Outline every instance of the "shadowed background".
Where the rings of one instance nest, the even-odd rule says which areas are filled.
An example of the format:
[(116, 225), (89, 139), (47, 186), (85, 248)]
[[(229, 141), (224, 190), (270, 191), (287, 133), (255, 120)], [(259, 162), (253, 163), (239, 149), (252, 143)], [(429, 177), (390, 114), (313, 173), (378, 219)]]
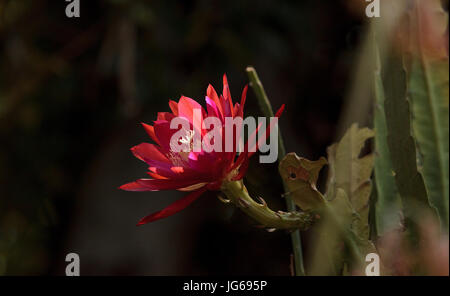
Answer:
[[(234, 99), (238, 99), (247, 80), (245, 69), (249, 64), (255, 67), (275, 110), (284, 102), (287, 108), (280, 122), (287, 149), (312, 160), (325, 154), (325, 148), (337, 138), (338, 122), (356, 62), (365, 20), (363, 1), (141, 1), (121, 0), (81, 1), (81, 18), (66, 18), (64, 1), (26, 0), (5, 0), (0, 5), (0, 275), (64, 274), (66, 253), (75, 252), (81, 256), (81, 275), (176, 275), (231, 274), (290, 275), (290, 236), (284, 232), (268, 233), (231, 206), (221, 203), (213, 193), (206, 194), (187, 209), (169, 218), (140, 227), (134, 226), (140, 218), (164, 207), (184, 195), (177, 191), (134, 193), (117, 190), (118, 186), (146, 175), (146, 165), (133, 157), (128, 148), (149, 140), (139, 123), (155, 120), (157, 111), (168, 111), (168, 99), (178, 100), (182, 93), (203, 103), (207, 85), (211, 83), (220, 91), (223, 72), (227, 74)], [(255, 156), (245, 181), (250, 191), (263, 197), (273, 209), (285, 209), (276, 164), (259, 165)], [(245, 115), (259, 115), (254, 94), (249, 90)]]

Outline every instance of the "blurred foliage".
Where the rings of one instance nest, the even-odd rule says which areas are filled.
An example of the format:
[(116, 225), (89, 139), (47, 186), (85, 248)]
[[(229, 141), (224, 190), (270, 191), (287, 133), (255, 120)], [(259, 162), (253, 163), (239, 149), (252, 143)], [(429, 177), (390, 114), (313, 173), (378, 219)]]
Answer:
[[(443, 4), (448, 10), (448, 2), (415, 0), (391, 3), (384, 8), (391, 13), (385, 22), (375, 21), (373, 25), (374, 41), (374, 88), (376, 100), (375, 126), (378, 127), (375, 146), (377, 155), (375, 163), (375, 174), (377, 205), (375, 209), (378, 236), (380, 236), (380, 249), (384, 248), (384, 262), (387, 274), (423, 274), (427, 275), (448, 274), (448, 263), (440, 249), (448, 251), (448, 157), (449, 125), (448, 30), (448, 13), (443, 10)], [(390, 260), (395, 262), (386, 247), (388, 243), (394, 252), (404, 252), (398, 260), (403, 267), (394, 266)], [(424, 248), (435, 244), (437, 252)], [(434, 264), (440, 260), (443, 262), (440, 267)]]
[[(408, 228), (415, 240), (415, 245), (419, 240), (417, 226), (421, 217), (436, 211), (441, 222), (443, 233), (448, 234), (448, 131), (449, 105), (448, 90), (449, 86), (448, 73), (448, 18), (440, 1), (416, 1), (400, 1), (385, 8), (395, 12), (390, 16), (391, 22), (375, 22), (374, 30), (378, 59), (375, 75), (380, 78), (375, 86), (378, 103), (384, 104), (387, 131), (386, 135), (380, 134), (377, 138), (381, 145), (387, 141), (396, 183), (402, 202), (402, 206)], [(384, 203), (391, 203), (396, 197), (394, 189), (389, 197), (385, 191), (378, 195), (378, 210), (377, 217), (382, 220), (384, 216), (392, 216)], [(379, 188), (386, 186), (392, 187), (388, 178), (378, 178)], [(388, 175), (389, 165), (377, 166), (379, 175)], [(375, 121), (381, 122), (383, 114), (377, 111)], [(376, 159), (378, 163), (384, 160), (380, 158)], [(386, 158), (386, 152), (381, 151)]]
[[(448, 123), (449, 118), (448, 39), (448, 13), (442, 9), (441, 1), (412, 0), (384, 3), (382, 14), (387, 17), (372, 21), (361, 55), (369, 59), (360, 61), (361, 65), (357, 67), (371, 84), (372, 93), (365, 96), (374, 99), (374, 119), (375, 132), (367, 128), (359, 129), (355, 123), (348, 129), (340, 141), (328, 148), (328, 171), (326, 200), (316, 188), (316, 180), (323, 163), (316, 164), (290, 153), (280, 162), (280, 172), (289, 188), (289, 194), (301, 209), (316, 212), (320, 218), (312, 233), (312, 244), (307, 274), (316, 275), (331, 275), (364, 274), (365, 255), (374, 251), (382, 254), (382, 275), (448, 275), (448, 144), (449, 140)], [(367, 153), (364, 148), (366, 141), (375, 136), (375, 153)], [(375, 165), (375, 187), (372, 193), (372, 170)], [(389, 247), (396, 254), (401, 254), (397, 259), (389, 253)], [(376, 199), (370, 203), (369, 196)]]
[(376, 205), (374, 209), (375, 213), (374, 225), (375, 233), (381, 236), (387, 231), (395, 228), (399, 226), (401, 222), (400, 216), (401, 210), (401, 202), (397, 187), (395, 183), (395, 176), (387, 139), (388, 132), (387, 128), (384, 103), (385, 103), (385, 98), (383, 84), (381, 74), (381, 65), (378, 48), (374, 45), (374, 58), (375, 62), (373, 88), (375, 100), (374, 107), (374, 129), (376, 130), (374, 148), (375, 152), (374, 171), (374, 179), (375, 183), (373, 199), (376, 199)]
[(425, 2), (417, 2), (410, 18), (410, 35), (409, 60), (405, 66), (409, 76), (408, 87), (412, 108), (414, 134), (421, 158), (419, 162), (427, 189), (429, 203), (437, 210), (443, 230), (448, 232), (449, 216), (449, 75), (448, 34), (446, 34), (448, 27), (448, 15), (442, 8), (440, 1), (433, 0)]

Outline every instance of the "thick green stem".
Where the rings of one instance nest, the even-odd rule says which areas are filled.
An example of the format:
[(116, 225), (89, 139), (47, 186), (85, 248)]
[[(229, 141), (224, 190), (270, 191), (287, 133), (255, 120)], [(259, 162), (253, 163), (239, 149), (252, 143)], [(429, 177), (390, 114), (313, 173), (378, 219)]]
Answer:
[(229, 181), (223, 183), (221, 190), (229, 200), (249, 216), (253, 218), (263, 226), (267, 228), (271, 228), (293, 230), (299, 229), (304, 230), (308, 229), (314, 221), (314, 217), (312, 213), (308, 212), (298, 212), (294, 211), (290, 212), (275, 212), (271, 210), (263, 199), (260, 199), (260, 203), (259, 203), (252, 199), (242, 181), (242, 180), (238, 181)]
[[(322, 210), (318, 210), (319, 216), (325, 217), (329, 219), (329, 224), (334, 226), (337, 232), (338, 231), (350, 253), (354, 264), (359, 267), (363, 266), (364, 260), (360, 244), (358, 244), (358, 238), (352, 230), (342, 221), (342, 217), (337, 214), (335, 210), (326, 202)], [(365, 246), (369, 248), (369, 245)]]
[[(247, 67), (246, 70), (253, 89), (258, 99), (259, 104), (261, 109), (263, 113), (266, 117), (273, 117), (274, 115), (270, 102), (255, 70), (253, 67)], [(296, 275), (305, 275), (303, 260), (301, 240), (299, 229), (291, 233), (291, 237), (294, 257), (295, 271)], [(281, 132), (279, 132), (278, 145), (279, 145), (278, 154), (278, 159), (279, 161), (286, 155), (284, 144), (282, 139)], [(289, 196), (285, 197), (287, 209), (291, 212), (296, 210), (295, 204)], [(283, 182), (284, 192), (289, 192), (287, 185)]]

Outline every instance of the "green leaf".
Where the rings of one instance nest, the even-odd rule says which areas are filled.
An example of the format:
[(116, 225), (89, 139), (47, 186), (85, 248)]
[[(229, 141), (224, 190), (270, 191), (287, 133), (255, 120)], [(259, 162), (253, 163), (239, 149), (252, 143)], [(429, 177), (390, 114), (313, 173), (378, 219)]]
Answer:
[(410, 106), (406, 96), (406, 75), (403, 66), (403, 62), (402, 58), (394, 54), (388, 54), (386, 58), (381, 74), (383, 81), (385, 100), (384, 105), (388, 135), (387, 139), (393, 168), (394, 168), (395, 179), (398, 191), (401, 197), (403, 212), (405, 219), (405, 226), (409, 228), (410, 232), (410, 237), (413, 244), (417, 244), (417, 230), (415, 226), (424, 212), (430, 210), (427, 194), (422, 175), (418, 172), (417, 163), (416, 145), (411, 130), (411, 119)]
[(373, 168), (374, 155), (370, 153), (360, 158), (360, 153), (366, 141), (374, 136), (374, 132), (367, 128), (358, 128), (358, 124), (353, 124), (345, 134), (339, 143), (334, 144), (328, 148), (328, 161), (330, 166), (327, 190), (327, 200), (333, 199), (338, 188), (343, 189), (354, 211), (358, 214), (358, 218), (353, 225), (354, 230), (359, 237), (366, 240), (369, 238), (369, 231), (368, 220), (369, 208), (368, 204), (371, 191), (371, 183), (370, 178)]
[(400, 223), (401, 203), (397, 188), (395, 182), (394, 172), (387, 140), (387, 130), (384, 106), (385, 97), (381, 74), (381, 67), (376, 44), (375, 45), (376, 68), (374, 71), (374, 86), (375, 103), (374, 112), (375, 148), (374, 174), (376, 194), (375, 215), (376, 232), (379, 237), (388, 231), (398, 227)]
[(368, 128), (359, 128), (357, 124), (353, 124), (347, 131), (341, 140), (328, 148), (329, 176), (327, 184), (327, 199), (330, 200), (329, 204), (328, 211), (334, 213), (336, 222), (343, 227), (342, 233), (346, 247), (349, 253), (350, 261), (345, 261), (352, 266), (352, 270), (362, 273), (364, 257), (367, 253), (375, 252), (375, 248), (369, 237), (369, 201), (372, 187), (370, 178), (373, 170), (374, 156), (372, 153), (360, 157), (363, 148), (367, 140), (374, 137), (374, 131)]
[(315, 233), (311, 238), (313, 251), (311, 258), (311, 264), (308, 269), (309, 271), (308, 275), (341, 275), (346, 261), (346, 254), (345, 245), (346, 237), (351, 235), (350, 231), (352, 222), (353, 210), (344, 190), (338, 187), (334, 200), (329, 201), (325, 201), (325, 206), (320, 219), (315, 228)]
[(371, 183), (370, 178), (373, 168), (373, 153), (360, 157), (361, 151), (368, 139), (374, 136), (373, 131), (367, 128), (359, 128), (355, 123), (346, 133), (340, 142), (328, 147), (328, 157), (329, 169), (327, 199), (316, 189), (316, 184), (320, 170), (327, 162), (323, 157), (315, 162), (299, 157), (293, 153), (289, 153), (280, 163), (279, 169), (282, 177), (289, 189), (288, 193), (299, 207), (304, 210), (309, 210), (319, 214), (320, 218), (319, 222), (315, 227), (315, 234), (312, 240), (312, 257), (308, 275), (333, 275), (342, 274), (344, 266), (351, 266), (353, 270), (361, 270), (365, 254), (374, 251), (374, 247), (369, 239), (368, 216), (368, 204), (371, 191)]
[(413, 115), (413, 126), (414, 134), (420, 154), (419, 170), (422, 172), (430, 204), (437, 209), (440, 219), (441, 227), (448, 232), (449, 220), (449, 99), (449, 58), (443, 43), (437, 43), (442, 48), (433, 48), (433, 53), (427, 50), (426, 38), (431, 38), (426, 30), (430, 20), (425, 20), (423, 15), (426, 8), (432, 13), (434, 29), (443, 36), (447, 28), (448, 20), (447, 15), (443, 10), (439, 1), (429, 1), (426, 6), (416, 5), (411, 15), (411, 27), (410, 34), (412, 51), (407, 69), (408, 73), (408, 94), (411, 100)]
[[(308, 275), (336, 275), (340, 274), (340, 270), (343, 263), (343, 247), (339, 245), (342, 241), (342, 227), (336, 223), (336, 218), (333, 212), (328, 211), (327, 202), (321, 192), (317, 189), (316, 184), (320, 171), (327, 162), (323, 157), (316, 161), (311, 161), (305, 158), (299, 157), (293, 152), (286, 155), (279, 164), (279, 172), (288, 191), (284, 195), (290, 197), (298, 207), (305, 211), (309, 211), (321, 215), (317, 225), (312, 240), (313, 248), (311, 263), (308, 267)], [(349, 213), (345, 217), (352, 217)]]
[(319, 173), (322, 168), (327, 162), (323, 157), (316, 161), (311, 161), (305, 158), (299, 157), (294, 153), (288, 153), (282, 160), (279, 165), (280, 174), (289, 191), (284, 195), (289, 195), (298, 207), (305, 211), (308, 210), (319, 210), (324, 204), (325, 200), (322, 194), (317, 190), (316, 185)]

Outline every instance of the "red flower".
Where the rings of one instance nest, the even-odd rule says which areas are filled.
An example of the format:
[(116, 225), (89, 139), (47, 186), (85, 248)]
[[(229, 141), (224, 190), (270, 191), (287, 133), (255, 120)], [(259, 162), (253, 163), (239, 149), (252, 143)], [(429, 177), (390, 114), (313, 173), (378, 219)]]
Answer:
[[(164, 209), (141, 219), (137, 225), (145, 224), (175, 214), (189, 205), (207, 190), (219, 190), (224, 181), (234, 181), (242, 179), (248, 167), (248, 160), (255, 150), (248, 147), (250, 140), (246, 143), (244, 151), (236, 159), (236, 151), (228, 152), (207, 152), (202, 149), (198, 152), (191, 151), (185, 152), (174, 152), (170, 146), (170, 141), (177, 129), (170, 129), (170, 122), (176, 117), (185, 117), (189, 122), (192, 129), (181, 136), (192, 145), (193, 134), (199, 132), (203, 137), (209, 130), (198, 131), (194, 127), (194, 110), (200, 110), (201, 120), (210, 117), (217, 117), (222, 123), (222, 130), (224, 125), (226, 117), (243, 117), (243, 111), (246, 97), (247, 85), (243, 90), (240, 104), (233, 105), (227, 79), (224, 74), (223, 81), (223, 94), (219, 97), (212, 86), (208, 86), (206, 99), (207, 113), (200, 104), (190, 98), (182, 96), (178, 103), (174, 101), (169, 101), (169, 106), (172, 112), (159, 112), (153, 126), (141, 123), (148, 134), (156, 144), (143, 143), (130, 149), (137, 158), (150, 165), (148, 173), (153, 179), (139, 179), (133, 182), (122, 185), (120, 189), (131, 191), (151, 191), (168, 190), (191, 191), (188, 195), (170, 205)], [(284, 108), (284, 104), (275, 116), (279, 118)], [(256, 139), (257, 129), (248, 139)], [(266, 139), (270, 131), (270, 125), (266, 132)], [(224, 139), (225, 132), (220, 132)]]

